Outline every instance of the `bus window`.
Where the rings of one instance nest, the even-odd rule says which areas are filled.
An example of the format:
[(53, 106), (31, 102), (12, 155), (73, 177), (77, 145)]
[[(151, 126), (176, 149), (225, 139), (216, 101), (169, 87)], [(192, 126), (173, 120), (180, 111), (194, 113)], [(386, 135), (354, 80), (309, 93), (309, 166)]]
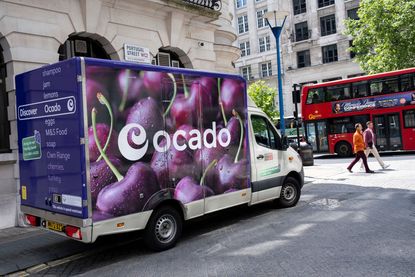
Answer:
[(356, 98), (369, 96), (368, 88), (368, 84), (367, 81), (362, 81), (360, 82), (352, 83), (352, 85), (353, 97)]
[(341, 118), (335, 118), (329, 119), (329, 128), (330, 134), (336, 134), (351, 133), (355, 131), (354, 125), (350, 118), (351, 117), (343, 117)]
[(307, 100), (307, 104), (313, 104), (320, 103), (324, 102), (324, 88), (317, 88), (315, 89), (311, 89), (308, 91)]
[(331, 86), (330, 86), (326, 88), (326, 101), (335, 101), (349, 99), (351, 98), (350, 87), (349, 83), (345, 85)]
[(353, 116), (353, 127), (356, 123), (360, 123), (362, 125), (363, 129), (366, 129), (366, 124), (369, 120), (369, 115), (365, 114), (367, 115), (359, 115)]
[(404, 123), (404, 127), (407, 128), (415, 128), (415, 110), (405, 110), (407, 111), (403, 111)]
[(373, 80), (375, 81), (371, 81), (370, 86), (370, 94), (372, 95), (376, 95), (381, 94), (382, 88), (382, 83), (381, 81)]
[(399, 92), (399, 84), (398, 77), (387, 77), (389, 78), (385, 78), (382, 83), (382, 94), (392, 93)]
[(415, 75), (413, 74), (406, 74), (401, 76), (401, 90), (405, 92), (406, 91), (408, 91), (415, 90)]

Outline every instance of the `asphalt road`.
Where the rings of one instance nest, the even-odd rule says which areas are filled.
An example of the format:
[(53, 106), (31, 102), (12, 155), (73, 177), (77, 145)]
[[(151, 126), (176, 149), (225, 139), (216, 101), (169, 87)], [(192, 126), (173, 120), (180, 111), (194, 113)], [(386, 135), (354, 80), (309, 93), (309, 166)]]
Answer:
[[(415, 155), (383, 157), (391, 165), (390, 169), (383, 171), (372, 157), (370, 161), (371, 168), (376, 170), (376, 174), (367, 174), (362, 172), (348, 173), (345, 168), (352, 159), (318, 159), (315, 166), (305, 168), (307, 179), (300, 202), (296, 207), (288, 209), (276, 209), (271, 202), (252, 207), (240, 207), (187, 223), (181, 240), (175, 248), (161, 253), (153, 253), (145, 249), (139, 233), (133, 233), (124, 238), (123, 244), (102, 250), (98, 248), (86, 255), (73, 261), (65, 262), (36, 273), (36, 275), (53, 275), (66, 276), (79, 274), (83, 276), (282, 276), (415, 276), (415, 183), (413, 176), (415, 165)], [(119, 239), (112, 238), (107, 241), (119, 243)]]

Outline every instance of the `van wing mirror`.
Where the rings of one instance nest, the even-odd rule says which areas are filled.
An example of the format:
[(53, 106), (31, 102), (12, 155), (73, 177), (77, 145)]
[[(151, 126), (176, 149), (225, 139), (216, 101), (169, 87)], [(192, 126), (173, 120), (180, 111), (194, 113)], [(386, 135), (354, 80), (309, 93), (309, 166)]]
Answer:
[(281, 150), (285, 151), (286, 150), (289, 148), (288, 137), (285, 135), (284, 134), (281, 138)]

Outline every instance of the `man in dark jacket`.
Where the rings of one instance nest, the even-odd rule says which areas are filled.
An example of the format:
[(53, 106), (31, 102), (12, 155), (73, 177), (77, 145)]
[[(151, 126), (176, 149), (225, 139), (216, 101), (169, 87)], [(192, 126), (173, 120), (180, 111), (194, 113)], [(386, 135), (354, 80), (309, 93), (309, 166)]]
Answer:
[[(373, 155), (377, 160), (383, 169), (385, 169), (389, 167), (389, 165), (384, 163), (380, 157), (378, 152), (376, 146), (375, 147), (376, 138), (375, 134), (373, 130), (373, 122), (371, 121), (366, 122), (367, 128), (363, 133), (364, 141), (366, 146), (365, 153), (365, 154), (367, 158), (371, 152)], [(363, 168), (363, 164), (361, 164), (361, 168)]]

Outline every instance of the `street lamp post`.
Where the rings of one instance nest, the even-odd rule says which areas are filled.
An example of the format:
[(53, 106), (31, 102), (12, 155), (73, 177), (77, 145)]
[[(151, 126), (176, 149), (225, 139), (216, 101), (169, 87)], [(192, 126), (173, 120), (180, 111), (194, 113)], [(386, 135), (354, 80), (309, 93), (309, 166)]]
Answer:
[[(268, 25), (271, 29), (274, 36), (276, 40), (277, 56), (277, 61), (278, 71), (277, 69), (278, 77), (278, 85), (279, 99), (280, 121), (280, 125), (281, 135), (283, 136), (285, 133), (284, 109), (283, 100), (282, 79), (281, 74), (281, 68), (280, 45), (280, 36), (286, 19), (289, 13), (285, 11), (277, 11), (273, 10), (264, 14), (264, 17)], [(275, 22), (273, 27), (270, 22)]]

